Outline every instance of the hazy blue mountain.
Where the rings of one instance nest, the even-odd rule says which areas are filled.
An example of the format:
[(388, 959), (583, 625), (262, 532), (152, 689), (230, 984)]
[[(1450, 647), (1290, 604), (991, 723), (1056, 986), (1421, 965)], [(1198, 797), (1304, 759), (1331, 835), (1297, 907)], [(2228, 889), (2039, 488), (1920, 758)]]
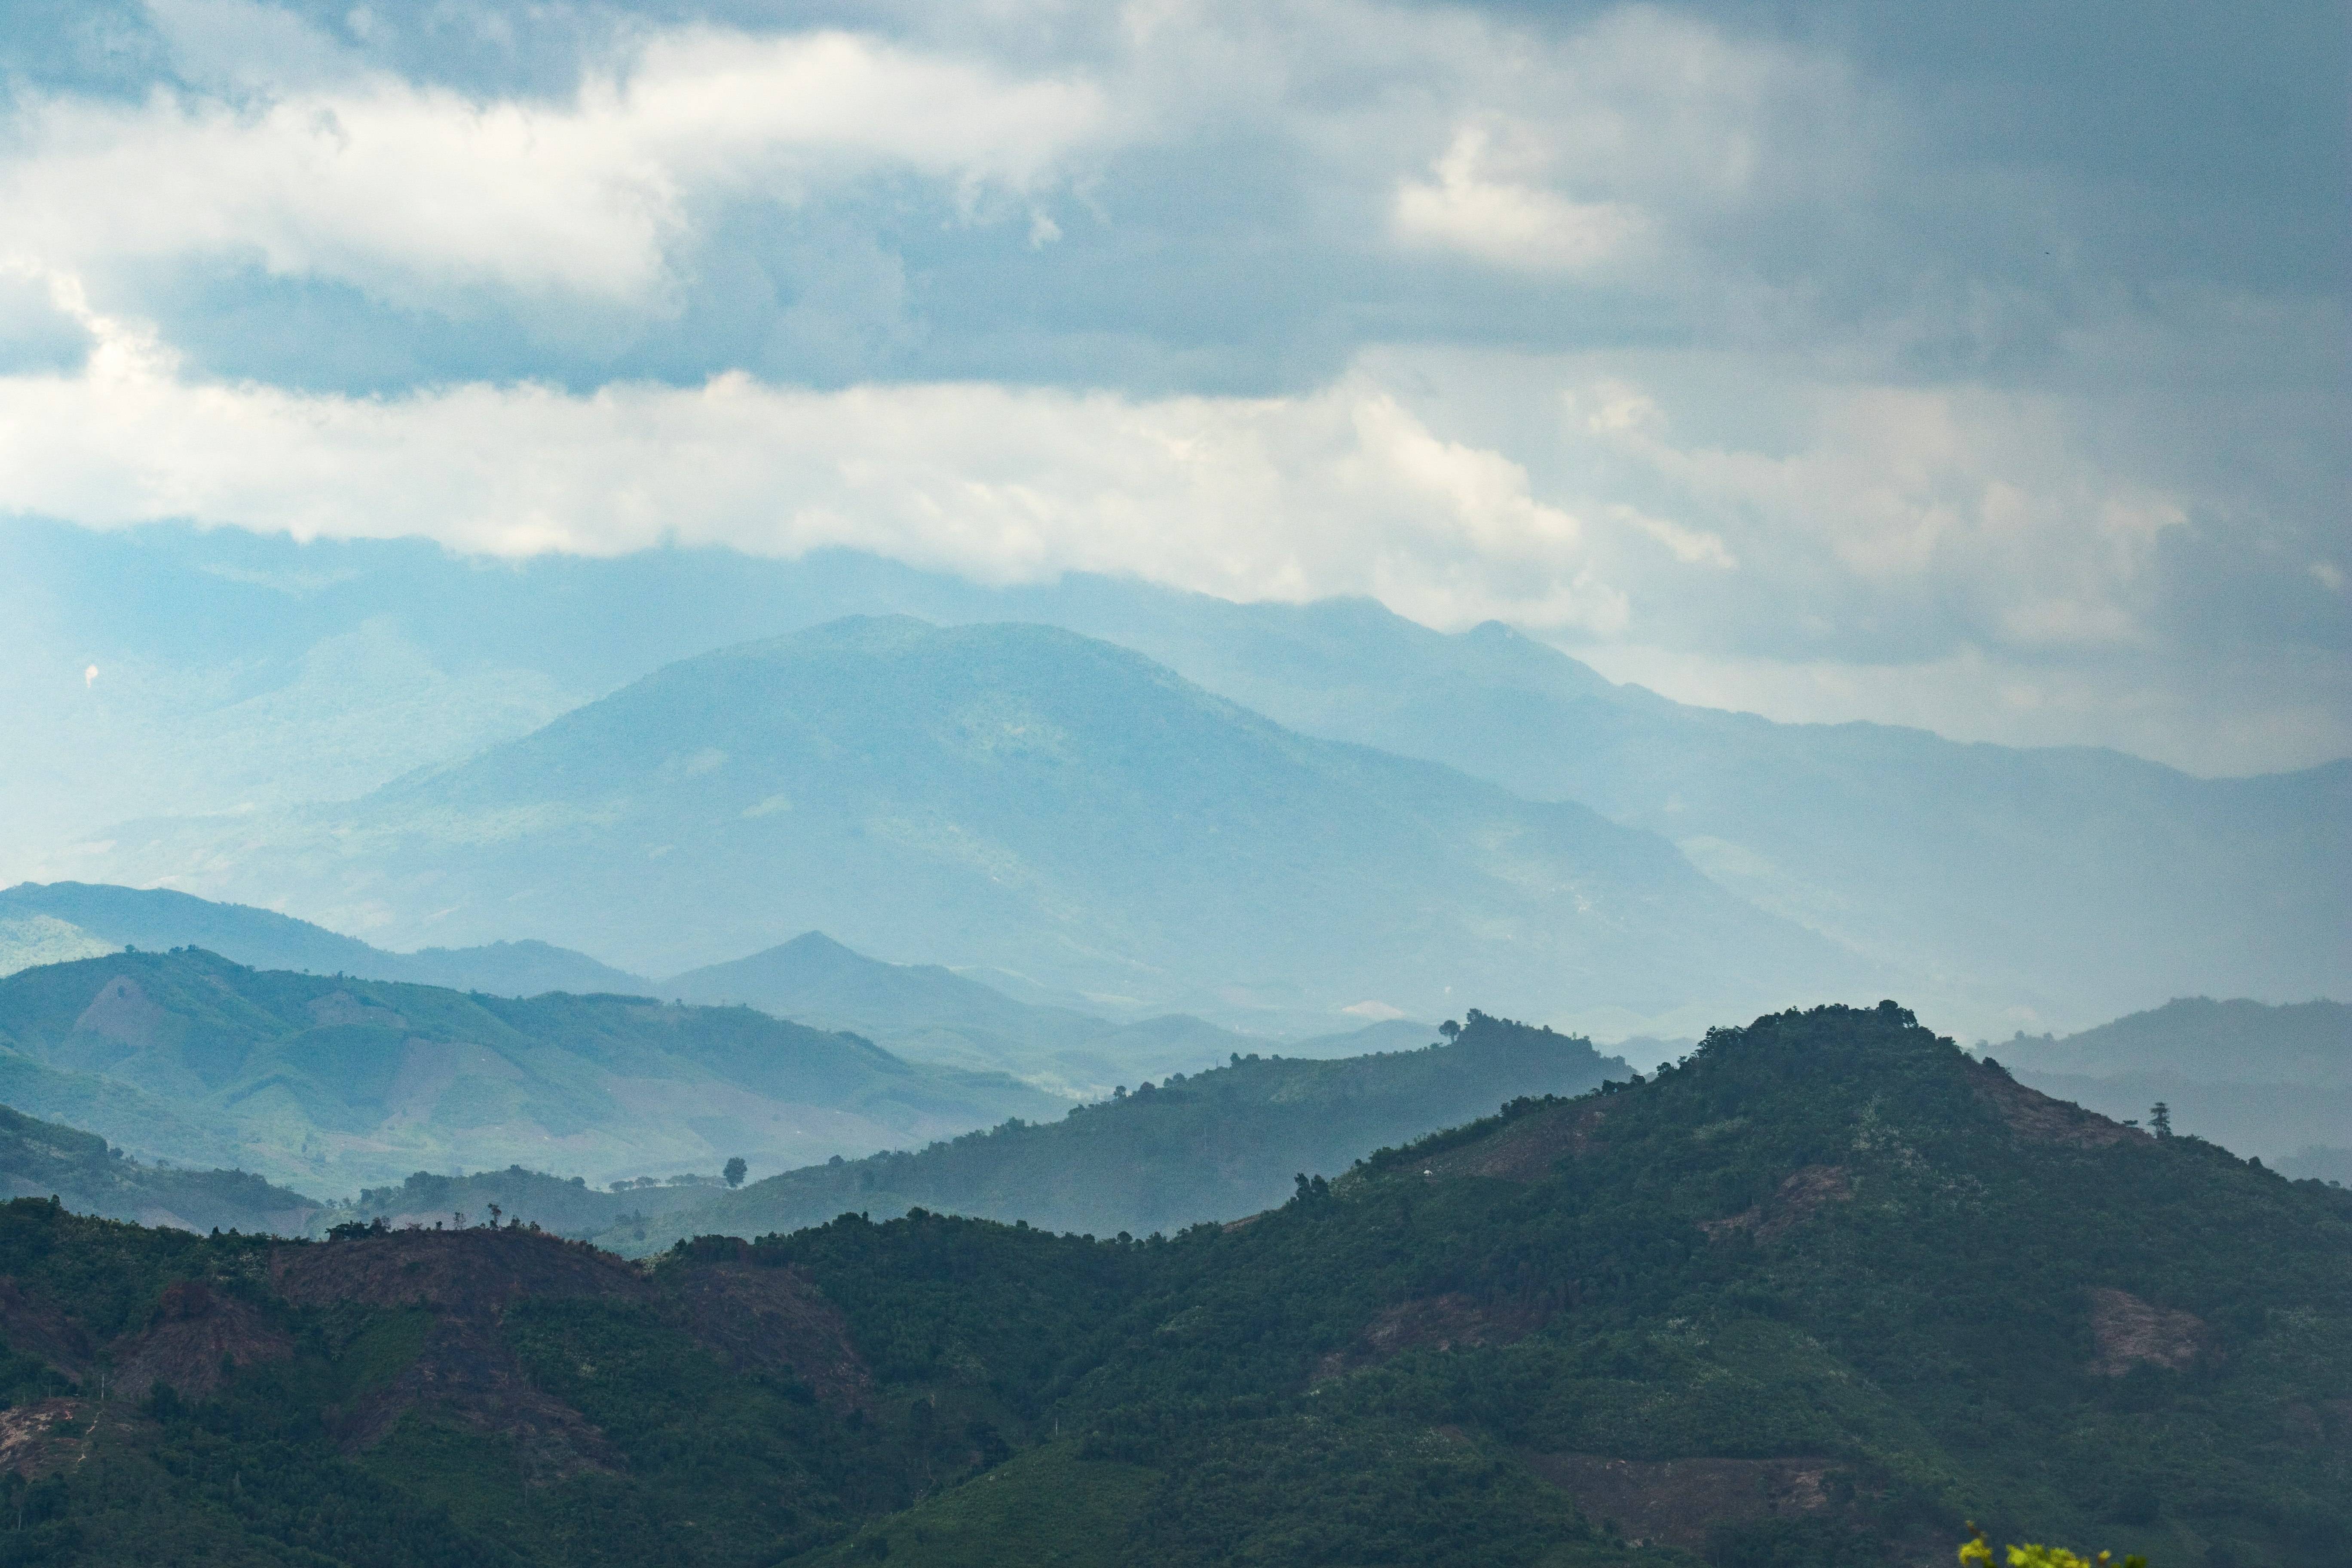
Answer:
[(1637, 687), (1612, 685), (1568, 656), (1493, 622), (1451, 637), (1415, 625), (1367, 600), (1254, 606), (1073, 581), (1059, 591), (1055, 619), (1139, 648), (1203, 685), (1303, 731), (1444, 762), (1537, 800), (1570, 799), (1670, 837), (1706, 872), (1743, 897), (1887, 963), (1910, 989), (1974, 1016), (1986, 1003), (2027, 1004), (2057, 1021), (2084, 1022), (2189, 988), (2287, 998), (2352, 992), (2352, 761), (2266, 778), (2205, 780), (2106, 750), (1957, 744), (1919, 730), (1870, 724), (1795, 725), (1675, 703)]
[(234, 1169), (188, 1170), (144, 1164), (96, 1135), (58, 1123), (38, 1120), (0, 1104), (0, 1198), (55, 1196), (72, 1212), (199, 1232), (218, 1228), (299, 1236), (323, 1209), (315, 1200), (271, 1184), (257, 1175)]
[[(992, 590), (842, 551), (782, 563), (702, 550), (483, 566), (416, 542), (310, 542), (159, 526), (108, 535), (16, 521), (0, 525), (0, 599), (15, 635), (0, 657), (0, 722), (39, 743), (55, 766), (0, 773), (0, 809), (17, 829), (0, 847), (0, 875), (150, 881), (182, 868), (167, 837), (121, 835), (110, 822), (356, 795), (411, 768), (454, 759), (688, 655), (856, 613), (909, 612), (943, 624), (1013, 619), (1055, 624), (1140, 650), (1195, 682), (1304, 732), (1442, 762), (1534, 799), (1570, 799), (1670, 837), (1726, 888), (1881, 961), (1887, 983), (1971, 1034), (2008, 1030), (2020, 1005), (2053, 1027), (2078, 1026), (2189, 990), (2284, 1001), (2352, 992), (2352, 763), (2249, 780), (2202, 780), (2108, 752), (1963, 745), (1900, 727), (1790, 725), (1680, 704), (1608, 681), (1556, 650), (1494, 626), (1443, 636), (1364, 601), (1247, 605), (1099, 577)], [(857, 944), (910, 958), (954, 959), (950, 952), (870, 942)], [(520, 921), (482, 939), (530, 933)]]
[(535, 994), (545, 992), (647, 991), (651, 983), (577, 953), (534, 940), (502, 941), (467, 949), (427, 948), (413, 953), (394, 953), (318, 925), (264, 909), (206, 900), (177, 890), (73, 883), (24, 884), (0, 890), (0, 975), (37, 964), (113, 952), (128, 946), (156, 952), (182, 946), (200, 946), (247, 966), (404, 981), (504, 994)]
[(1475, 1014), (1456, 1042), (1328, 1061), (1252, 1055), (1200, 1074), (1181, 1074), (1036, 1125), (1016, 1121), (929, 1147), (791, 1171), (728, 1193), (701, 1192), (667, 1215), (641, 1201), (645, 1215), (616, 1223), (593, 1239), (625, 1254), (658, 1250), (682, 1237), (724, 1233), (749, 1237), (820, 1224), (847, 1211), (893, 1218), (915, 1206), (1102, 1236), (1171, 1231), (1199, 1221), (1237, 1219), (1274, 1206), (1293, 1194), (1297, 1175), (1338, 1176), (1376, 1151), (1472, 1120), (1519, 1097), (1581, 1093), (1627, 1068), (1582, 1039)]
[(528, 1001), (414, 984), (250, 969), (199, 949), (130, 952), (34, 969), (0, 979), (0, 1089), (19, 1109), (68, 1121), (143, 1155), (215, 1164), (226, 1144), (247, 1168), (329, 1194), (425, 1170), (515, 1163), (604, 1177), (666, 1171), (711, 1172), (738, 1153), (768, 1168), (919, 1142), (1018, 1115), (1052, 1114), (1061, 1103), (1006, 1077), (908, 1063), (856, 1037), (812, 1030), (745, 1008), (688, 1007), (632, 996), (549, 994)]
[(2352, 1005), (2326, 1001), (2280, 1005), (2186, 997), (2064, 1037), (2016, 1036), (1988, 1049), (2023, 1083), (2116, 1118), (2146, 1121), (2156, 1103), (2167, 1104), (2174, 1128), (2273, 1162), (2294, 1175), (2352, 1181)]
[(865, 951), (992, 965), (1128, 1006), (1262, 977), (1303, 989), (1336, 1024), (1340, 1007), (1375, 1002), (1426, 1017), (1454, 994), (1485, 994), (1531, 1016), (1644, 1018), (1746, 1007), (1853, 984), (1856, 968), (1822, 940), (1756, 911), (1698, 874), (1666, 841), (1568, 803), (1532, 804), (1448, 768), (1301, 736), (1199, 689), (1133, 652), (1046, 626), (940, 627), (899, 617), (851, 620), (682, 662), (467, 762), (400, 781), (358, 802), (291, 813), (268, 828), (165, 822), (122, 830), (230, 898), (263, 889), (335, 924), (368, 918), (391, 940), (492, 938), (518, 927), (648, 970), (730, 959), (814, 926)]
[[(912, 1059), (1009, 1072), (1047, 1089), (1082, 1099), (1106, 1097), (1120, 1085), (1217, 1064), (1236, 1052), (1259, 1050), (1265, 1042), (1188, 1015), (1164, 1015), (1119, 1023), (1068, 1007), (1017, 1002), (992, 986), (934, 964), (893, 964), (865, 956), (814, 931), (760, 953), (676, 975), (660, 986), (661, 994), (708, 1004), (743, 1004), (817, 1027), (852, 1030)], [(1399, 1021), (1284, 1044), (1285, 1052), (1304, 1057), (1342, 1057), (1394, 1047), (1407, 1034), (1417, 1046), (1433, 1032), (1430, 1026)]]
[(2180, 998), (2062, 1038), (2018, 1034), (1997, 1050), (2011, 1068), (2095, 1076), (2158, 1071), (2202, 1083), (2293, 1084), (2352, 1088), (2352, 1005), (2327, 1000), (2276, 1006), (2244, 999), (2220, 1001), (2202, 996)]

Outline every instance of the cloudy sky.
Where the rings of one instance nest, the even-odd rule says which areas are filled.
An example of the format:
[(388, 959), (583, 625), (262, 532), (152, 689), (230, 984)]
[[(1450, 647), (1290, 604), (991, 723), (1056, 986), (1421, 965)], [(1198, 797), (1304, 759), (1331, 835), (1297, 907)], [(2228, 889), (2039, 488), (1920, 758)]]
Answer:
[(1108, 570), (1245, 599), (1360, 593), (1447, 629), (1497, 616), (1671, 695), (1794, 718), (1877, 718), (2010, 742), (2101, 742), (2212, 773), (2298, 765), (2352, 752), (2352, 558), (2345, 5), (2099, 3), (1437, 6), (1315, 0), (641, 5), (15, 0), (0, 49), (0, 510), (98, 527), (174, 518), (310, 535), (428, 535), (466, 552), (622, 552), (674, 539), (783, 555), (841, 542), (994, 583)]

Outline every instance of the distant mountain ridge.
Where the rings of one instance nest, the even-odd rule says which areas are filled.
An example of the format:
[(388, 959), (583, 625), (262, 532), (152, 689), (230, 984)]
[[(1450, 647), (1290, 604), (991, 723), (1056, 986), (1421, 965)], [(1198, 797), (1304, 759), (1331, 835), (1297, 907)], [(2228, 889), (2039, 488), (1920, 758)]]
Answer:
[(266, 837), (241, 824), (233, 847), (184, 823), (139, 829), (189, 847), (222, 894), (265, 886), (311, 911), (367, 908), (394, 937), (433, 931), (492, 938), (518, 925), (656, 971), (726, 958), (814, 927), (866, 952), (907, 951), (1005, 968), (1076, 990), (1147, 1000), (1264, 976), (1297, 986), (1327, 1017), (1359, 1003), (1440, 1014), (1450, 986), (1540, 1017), (1622, 1013), (1637, 1020), (1863, 983), (1839, 950), (1723, 892), (1664, 840), (1570, 804), (1533, 804), (1446, 768), (1297, 735), (1115, 646), (1032, 625), (940, 628), (903, 618), (852, 620), (676, 664), (520, 740), (344, 805), (310, 807)]
[(813, 1030), (747, 1009), (679, 1006), (640, 996), (547, 994), (526, 1000), (407, 984), (249, 969), (197, 948), (168, 952), (130, 952), (22, 972), (0, 980), (0, 1096), (30, 1113), (66, 1121), (143, 1154), (211, 1165), (228, 1148), (250, 1169), (329, 1195), (436, 1167), (528, 1164), (598, 1176), (684, 1170), (709, 1173), (739, 1153), (772, 1167), (918, 1142), (1019, 1115), (1050, 1114), (1065, 1103), (1007, 1077), (907, 1062), (855, 1036)]
[[(1012, 1073), (1051, 1091), (1087, 1100), (1108, 1096), (1118, 1086), (1220, 1063), (1231, 1053), (1265, 1049), (1267, 1043), (1180, 1013), (1118, 1023), (1070, 1008), (1018, 1002), (990, 986), (937, 965), (887, 963), (856, 952), (819, 931), (811, 931), (760, 953), (674, 976), (661, 986), (662, 994), (710, 1004), (744, 1004), (817, 1027), (854, 1029), (911, 1058)], [(1331, 1058), (1424, 1041), (1431, 1026), (1397, 1021), (1282, 1044), (1294, 1056)]]
[(499, 941), (467, 949), (425, 948), (412, 953), (387, 952), (362, 941), (270, 910), (208, 900), (177, 890), (65, 882), (45, 885), (28, 882), (0, 889), (0, 975), (39, 963), (100, 955), (130, 946), (154, 951), (197, 945), (250, 967), (336, 973), (513, 995), (560, 990), (580, 993), (649, 991), (651, 983), (578, 953), (533, 940)]
[(1599, 1054), (1589, 1041), (1475, 1013), (1456, 1041), (1331, 1061), (1242, 1056), (1209, 1071), (1176, 1076), (1037, 1125), (1014, 1122), (919, 1150), (787, 1172), (669, 1214), (605, 1229), (595, 1239), (625, 1254), (654, 1250), (692, 1235), (787, 1233), (852, 1211), (887, 1219), (919, 1207), (1094, 1235), (1171, 1231), (1200, 1221), (1241, 1219), (1290, 1197), (1297, 1175), (1336, 1176), (1377, 1150), (1455, 1125), (1521, 1096), (1578, 1095), (1628, 1069), (1622, 1059)]
[(2352, 1184), (2352, 1005), (2328, 1001), (2272, 1005), (2245, 999), (2182, 998), (2065, 1037), (2016, 1036), (1998, 1046), (1979, 1043), (2027, 1084), (2117, 1118), (2145, 1121), (2162, 1101), (2175, 1128), (2264, 1159), (2288, 1173)]
[[(1963, 744), (1898, 726), (1789, 724), (1680, 703), (1610, 681), (1551, 647), (1494, 624), (1443, 634), (1362, 600), (1242, 605), (1124, 580), (1073, 574), (1051, 584), (990, 588), (840, 549), (781, 562), (716, 550), (654, 550), (608, 561), (548, 556), (488, 572), (421, 541), (310, 542), (162, 525), (104, 534), (21, 520), (0, 523), (17, 638), (0, 654), (0, 722), (54, 762), (0, 780), (0, 814), (18, 824), (12, 876), (151, 883), (200, 863), (184, 831), (107, 826), (170, 814), (275, 811), (294, 801), (349, 798), (413, 769), (457, 760), (685, 657), (861, 613), (907, 613), (941, 623), (1046, 622), (1139, 650), (1203, 687), (1305, 733), (1437, 761), (1533, 799), (1580, 801), (1616, 821), (1661, 832), (1722, 886), (1872, 960), (1872, 994), (1906, 994), (1957, 1031), (2005, 1036), (2026, 1007), (2033, 1028), (2075, 1029), (2189, 991), (2285, 1002), (2352, 992), (2352, 762), (2247, 779), (2204, 779), (2107, 751)], [(670, 963), (604, 955), (654, 973), (759, 950), (813, 924), (887, 956), (963, 962), (943, 948), (885, 943), (838, 921), (812, 920)], [(1694, 1032), (1705, 1016), (1677, 1022), (1578, 1016), (1598, 1032)], [(350, 930), (378, 929), (300, 899), (293, 906)], [(154, 791), (157, 755), (172, 758), (172, 790)], [(277, 905), (283, 891), (259, 883), (240, 896)], [(1216, 1008), (1177, 997), (1172, 1005), (1230, 1022)], [(107, 672), (88, 690), (79, 673), (91, 658)], [(492, 941), (533, 930), (521, 921), (480, 933)]]

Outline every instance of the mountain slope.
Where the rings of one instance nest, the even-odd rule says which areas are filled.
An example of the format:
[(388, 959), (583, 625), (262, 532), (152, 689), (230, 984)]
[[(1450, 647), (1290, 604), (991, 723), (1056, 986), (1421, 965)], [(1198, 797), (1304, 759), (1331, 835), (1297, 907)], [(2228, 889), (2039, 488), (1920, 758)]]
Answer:
[(172, 889), (68, 883), (24, 883), (0, 889), (0, 975), (38, 964), (96, 956), (131, 946), (154, 951), (184, 946), (203, 947), (249, 967), (334, 973), (513, 994), (550, 992), (644, 991), (648, 983), (585, 956), (535, 941), (500, 941), (467, 949), (427, 948), (414, 953), (392, 953), (349, 936), (265, 909), (214, 902)]
[[(247, 969), (198, 949), (165, 953), (134, 952), (26, 971), (0, 980), (0, 1064), (29, 1063), (28, 1086), (98, 1081), (121, 1090), (132, 1111), (160, 1104), (275, 1179), (335, 1185), (396, 1180), (421, 1166), (530, 1163), (627, 1172), (667, 1166), (710, 1171), (738, 1152), (772, 1166), (926, 1139), (1059, 1104), (1009, 1079), (906, 1063), (857, 1037), (815, 1032), (745, 1009), (666, 1006), (640, 997), (551, 994), (526, 1001), (418, 985)], [(145, 1152), (188, 1158), (187, 1152), (131, 1142), (154, 1123), (119, 1126), (124, 1104), (91, 1095), (75, 1122)]]
[(1197, 689), (1133, 653), (1045, 627), (1005, 626), (943, 629), (903, 619), (848, 622), (676, 664), (516, 742), (261, 835), (247, 827), (200, 852), (215, 881), (272, 889), (327, 919), (365, 909), (393, 934), (493, 936), (516, 924), (652, 969), (708, 963), (815, 927), (860, 948), (998, 966), (1073, 990), (1135, 1001), (1260, 980), (1289, 985), (1323, 1016), (1369, 999), (1427, 1016), (1474, 987), (1538, 1016), (1669, 1013), (1712, 997), (1772, 996), (1849, 978), (1839, 953), (1722, 893), (1663, 841), (1568, 804), (1533, 805), (1444, 768), (1303, 738)]
[(1252, 1215), (1283, 1201), (1299, 1173), (1338, 1174), (1362, 1155), (1473, 1118), (1488, 1108), (1523, 1096), (1580, 1093), (1625, 1064), (1598, 1054), (1587, 1041), (1486, 1017), (1476, 1012), (1455, 1043), (1329, 1061), (1234, 1057), (1230, 1065), (1188, 1077), (1181, 1074), (1038, 1125), (1012, 1123), (921, 1150), (788, 1172), (676, 1213), (605, 1230), (596, 1239), (625, 1253), (660, 1248), (687, 1235), (789, 1232), (852, 1210), (888, 1219), (915, 1207), (1032, 1224), (1052, 1231), (1140, 1235)]
[[(1668, 837), (1726, 887), (1884, 961), (1896, 986), (1973, 1035), (2005, 1036), (2027, 1005), (2043, 1028), (2074, 1029), (2190, 991), (2285, 1002), (2352, 994), (2352, 764), (2245, 780), (2201, 779), (2109, 752), (1962, 744), (1891, 725), (1792, 725), (1668, 701), (1609, 681), (1552, 648), (1494, 625), (1443, 635), (1363, 600), (1251, 605), (1076, 574), (1049, 585), (988, 588), (842, 550), (786, 562), (682, 548), (604, 560), (548, 556), (488, 571), (420, 542), (310, 541), (165, 526), (100, 533), (20, 520), (0, 522), (13, 629), (0, 720), (54, 765), (0, 778), (0, 811), (19, 826), (0, 875), (152, 882), (202, 864), (186, 841), (153, 827), (125, 835), (111, 822), (353, 796), (415, 767), (456, 758), (542, 722), (552, 690), (568, 708), (712, 646), (791, 633), (846, 613), (909, 613), (943, 623), (1018, 620), (1053, 624), (1139, 650), (1202, 686), (1303, 732), (1437, 761), (1532, 799), (1570, 799)], [(953, 958), (942, 949), (887, 944), (840, 922), (808, 921), (662, 966), (731, 958), (815, 924), (893, 957)], [(258, 879), (245, 896), (275, 903), (279, 892)]]
[(1302, 731), (1443, 762), (1536, 800), (1572, 800), (1674, 839), (1703, 870), (1745, 898), (1886, 963), (1906, 985), (1969, 1017), (2029, 1003), (2055, 1022), (2083, 1024), (2190, 987), (2282, 1001), (2352, 989), (2352, 762), (2249, 779), (2202, 779), (2107, 750), (1960, 744), (1916, 729), (1872, 724), (1790, 724), (1669, 701), (1638, 687), (1613, 685), (1568, 656), (1493, 622), (1453, 636), (1417, 626), (1369, 600), (1249, 605), (1077, 580), (1036, 599), (1034, 615), (1139, 648), (1205, 686)]
[[(1119, 1023), (1066, 1007), (1019, 1002), (980, 982), (933, 964), (892, 964), (865, 956), (814, 931), (760, 953), (676, 975), (659, 987), (663, 994), (714, 1005), (743, 1004), (814, 1026), (855, 1031), (908, 1058), (1012, 1074), (1050, 1091), (1097, 1100), (1125, 1084), (1214, 1065), (1234, 1052), (1256, 1050), (1265, 1043), (1186, 1015), (1165, 1015)], [(1392, 1030), (1374, 1026), (1284, 1043), (1289, 1054), (1332, 1058), (1397, 1045)], [(1425, 1038), (1426, 1026), (1391, 1022)]]
[(2159, 1141), (2041, 1097), (1917, 1027), (1895, 1005), (1782, 1015), (1717, 1032), (1673, 1071), (1573, 1100), (1536, 1100), (1380, 1158), (1244, 1226), (1196, 1226), (1165, 1241), (1105, 1244), (937, 1214), (677, 1247), (648, 1271), (528, 1231), (397, 1231), (307, 1246), (137, 1230), (25, 1201), (0, 1206), (0, 1327), (9, 1342), (0, 1466), (18, 1557), (93, 1563), (763, 1564), (780, 1562), (1190, 1568), (1236, 1563), (1412, 1563), (1436, 1568), (1664, 1568), (1946, 1563), (1969, 1517), (2002, 1536), (2250, 1568), (2340, 1563), (2352, 1549), (2352, 1203), (2182, 1137)]
[(54, 1196), (74, 1212), (193, 1231), (218, 1228), (299, 1236), (323, 1205), (241, 1170), (193, 1171), (147, 1165), (126, 1156), (101, 1138), (62, 1124), (37, 1120), (0, 1104), (0, 1198)]
[(2000, 1061), (2023, 1082), (2121, 1119), (2143, 1120), (2158, 1101), (2167, 1104), (2173, 1126), (2272, 1162), (2293, 1173), (2352, 1182), (2352, 1005), (2325, 1001), (2279, 1005), (2186, 997), (2066, 1037), (2016, 1036), (1998, 1047)]

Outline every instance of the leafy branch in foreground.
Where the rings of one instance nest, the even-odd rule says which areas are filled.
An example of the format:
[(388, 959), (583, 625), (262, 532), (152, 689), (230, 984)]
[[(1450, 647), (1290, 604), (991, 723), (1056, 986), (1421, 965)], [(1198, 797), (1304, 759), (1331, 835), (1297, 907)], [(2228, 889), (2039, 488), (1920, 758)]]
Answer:
[[(2006, 1551), (2006, 1568), (2109, 1568), (2114, 1561), (2111, 1553), (2102, 1551), (2094, 1558), (2084, 1558), (2066, 1549), (2033, 1544), (2007, 1546)], [(1981, 1530), (1969, 1522), (1973, 1538), (1958, 1549), (1958, 1556), (1964, 1568), (1992, 1568), (1994, 1554)], [(2147, 1559), (2135, 1553), (2123, 1559), (2118, 1568), (2147, 1568)]]

